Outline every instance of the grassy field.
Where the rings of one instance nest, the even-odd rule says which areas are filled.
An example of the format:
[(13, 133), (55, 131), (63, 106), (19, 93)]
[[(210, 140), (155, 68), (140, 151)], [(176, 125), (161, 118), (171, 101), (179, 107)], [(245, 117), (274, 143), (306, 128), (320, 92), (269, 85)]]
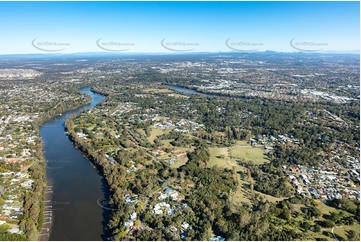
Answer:
[(182, 159), (177, 161), (170, 165), (171, 168), (175, 168), (176, 169), (183, 165), (187, 163), (188, 159), (187, 157), (182, 157)]
[(265, 158), (267, 158), (264, 154), (264, 149), (257, 147), (249, 147), (251, 146), (239, 147), (235, 146), (230, 148), (230, 156), (233, 158), (246, 160), (244, 161), (250, 161), (254, 164), (258, 164), (256, 165), (262, 164), (269, 161)]
[[(211, 147), (213, 148), (209, 148), (210, 158), (208, 165), (210, 167), (212, 167), (216, 165), (222, 168), (228, 168), (230, 169), (235, 168), (237, 172), (238, 171), (245, 171), (245, 168), (241, 166), (236, 163), (235, 159), (231, 159), (229, 156), (229, 151), (227, 147)], [(241, 180), (238, 174), (235, 174), (235, 178), (239, 183), (237, 190), (232, 196), (231, 198), (231, 202), (238, 205), (242, 205), (242, 203), (250, 203), (251, 201), (247, 198), (246, 193), (247, 192), (244, 188), (243, 186), (245, 182)]]
[(322, 202), (321, 201), (317, 201), (319, 205), (317, 207), (322, 213), (323, 214), (330, 214), (328, 213), (336, 211), (336, 209), (332, 207), (326, 205)]
[(174, 140), (170, 139), (167, 139), (169, 140), (163, 140), (161, 141), (162, 145), (160, 148), (164, 149), (165, 148), (172, 148), (173, 146), (169, 143)]
[(247, 195), (251, 195), (249, 190), (244, 188), (244, 185), (247, 185), (248, 183), (244, 181), (240, 180), (238, 174), (236, 179), (237, 179), (239, 183), (236, 192), (231, 196), (230, 200), (232, 204), (238, 205), (242, 205), (243, 203), (250, 204), (251, 202)]
[(175, 93), (171, 93), (169, 94), (168, 95), (168, 96), (178, 98), (189, 98), (187, 96)]
[(251, 202), (251, 198), (256, 194), (258, 194), (262, 196), (266, 200), (270, 202), (277, 202), (282, 200), (285, 198), (279, 198), (268, 195), (254, 190), (253, 193), (249, 188), (249, 182), (247, 181), (241, 180), (238, 174), (236, 175), (236, 180), (238, 180), (238, 186), (237, 190), (231, 197), (231, 202), (236, 205), (243, 205), (241, 204), (246, 203), (250, 204)]
[(266, 200), (270, 202), (276, 202), (284, 200), (286, 198), (280, 197), (276, 197), (269, 195), (256, 191), (254, 191), (256, 195), (257, 194), (258, 194), (264, 197), (265, 199)]
[(148, 88), (150, 89), (145, 89), (144, 92), (153, 93), (170, 93), (173, 92), (169, 89), (163, 88), (159, 89), (155, 88)]
[[(335, 208), (325, 205), (322, 201), (318, 200), (315, 201), (319, 204), (315, 207), (320, 210), (322, 214), (329, 214), (331, 212), (338, 211)], [(301, 212), (301, 208), (305, 207), (305, 205), (301, 204), (293, 204), (293, 206), (296, 211)], [(347, 213), (346, 211), (345, 213)]]
[(321, 233), (323, 232), (319, 232), (315, 233), (317, 232), (308, 231), (307, 233), (307, 237), (304, 239), (310, 241), (314, 241), (318, 238), (322, 238), (327, 240), (328, 241), (336, 241), (336, 239), (332, 238), (329, 237), (323, 234)]
[(235, 167), (236, 171), (242, 170), (242, 167), (236, 163), (235, 159), (231, 159), (229, 156), (227, 147), (220, 147), (222, 148), (216, 147), (211, 147), (213, 148), (209, 148), (210, 158), (210, 160), (208, 164), (209, 167), (212, 167), (216, 165), (222, 168), (227, 168), (231, 169)]
[(236, 141), (234, 146), (250, 146), (250, 145), (247, 141), (241, 140), (243, 141)]
[(175, 150), (171, 153), (165, 153), (157, 158), (161, 159), (178, 158), (180, 158), (181, 159), (177, 161), (170, 165), (170, 167), (175, 168), (177, 168), (183, 165), (188, 161), (187, 152), (192, 152), (194, 149), (194, 147), (174, 147), (169, 143), (174, 140), (170, 139), (170, 140), (161, 140), (162, 146), (160, 146), (160, 149), (171, 148)]
[(142, 129), (137, 129), (137, 132), (143, 136), (146, 137), (145, 131)]
[[(349, 230), (353, 230), (359, 232), (360, 230), (360, 225), (358, 224), (353, 224), (355, 225), (345, 226), (337, 226), (334, 228), (334, 232), (337, 236), (341, 236), (343, 239), (347, 240), (347, 231)], [(308, 236), (304, 239), (309, 240), (316, 240), (316, 238), (324, 238), (328, 240), (336, 241), (336, 240), (333, 236), (331, 237), (325, 236), (325, 235), (321, 233), (324, 231), (332, 232), (332, 228), (323, 228), (322, 227), (321, 232), (317, 232), (308, 231)], [(316, 201), (319, 205), (316, 207), (321, 211), (323, 215), (328, 214), (335, 211), (340, 211), (326, 205), (321, 201), (318, 200)], [(293, 204), (293, 207), (296, 211), (301, 212), (301, 208), (306, 206), (302, 204)], [(302, 216), (298, 216), (296, 220), (302, 220)], [(321, 216), (320, 219), (322, 218)]]
[[(252, 160), (256, 164), (262, 164), (267, 161), (264, 157), (264, 150), (260, 148), (252, 147), (239, 147), (241, 144), (242, 146), (246, 145), (248, 146), (246, 142), (238, 142), (235, 146), (230, 148), (226, 147), (213, 147), (209, 148), (210, 158), (208, 165), (210, 167), (217, 165), (218, 167), (232, 169), (234, 168), (237, 171), (246, 171), (246, 168), (238, 164), (237, 164), (236, 160), (242, 158), (246, 160)], [(239, 183), (237, 190), (231, 197), (231, 201), (233, 204), (240, 205), (243, 203), (251, 203), (250, 198), (253, 196), (248, 188), (248, 182), (241, 180), (239, 175), (236, 173), (235, 178)], [(252, 192), (255, 194), (259, 194), (265, 197), (266, 200), (273, 202), (283, 200), (283, 198), (278, 198), (271, 196), (255, 191)]]
[(163, 129), (152, 128), (151, 132), (150, 130), (150, 134), (147, 138), (147, 140), (151, 143), (153, 143), (155, 138), (157, 138), (157, 136), (164, 134), (169, 132), (171, 130)]
[[(333, 231), (336, 236), (340, 236), (344, 239), (342, 240), (348, 240), (347, 235), (348, 231), (351, 230), (355, 231), (359, 233), (360, 231), (360, 224), (353, 224), (355, 225), (350, 225), (336, 226)], [(323, 228), (321, 231), (321, 232), (316, 233), (314, 232), (308, 231), (309, 235), (307, 238), (309, 240), (316, 240), (316, 238), (324, 238), (328, 240), (335, 241), (336, 241), (335, 237), (329, 237), (322, 234), (322, 231), (325, 231), (332, 232), (332, 228), (326, 228), (328, 229)]]
[(360, 224), (355, 224), (353, 225), (346, 226), (341, 226), (335, 227), (334, 232), (336, 234), (342, 237), (346, 240), (347, 240), (347, 231), (351, 230), (355, 231), (359, 233), (360, 231)]

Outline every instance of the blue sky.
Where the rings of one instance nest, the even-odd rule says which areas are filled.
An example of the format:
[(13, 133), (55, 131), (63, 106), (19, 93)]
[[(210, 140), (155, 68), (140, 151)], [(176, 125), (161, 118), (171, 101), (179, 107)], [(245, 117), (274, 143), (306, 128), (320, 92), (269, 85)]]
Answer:
[[(323, 50), (359, 50), (360, 40), (359, 11), (359, 2), (0, 2), (0, 54), (31, 53), (45, 53), (39, 47), (46, 50), (57, 50), (64, 49), (59, 53), (88, 52), (105, 52), (101, 47), (112, 50), (126, 50), (130, 52), (171, 52), (175, 50), (208, 51), (212, 52), (225, 51), (231, 51), (230, 46), (240, 50), (252, 50), (297, 51), (289, 44), (293, 38), (293, 44), (300, 42), (308, 42), (307, 46), (300, 46), (306, 49), (318, 48), (320, 44)], [(225, 43), (228, 38), (228, 48)], [(311, 45), (316, 44), (317, 48)]]

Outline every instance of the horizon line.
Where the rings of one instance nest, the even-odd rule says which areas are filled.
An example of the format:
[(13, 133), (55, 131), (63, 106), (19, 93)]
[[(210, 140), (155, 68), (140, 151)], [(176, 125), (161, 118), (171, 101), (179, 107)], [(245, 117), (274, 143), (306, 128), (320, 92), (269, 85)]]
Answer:
[(175, 51), (171, 52), (167, 51), (161, 52), (118, 52), (114, 51), (114, 52), (109, 51), (109, 52), (104, 51), (104, 52), (98, 51), (100, 52), (94, 51), (84, 52), (54, 53), (12, 53), (8, 54), (4, 53), (0, 53), (0, 56), (5, 56), (28, 55), (38, 55), (51, 56), (58, 55), (56, 56), (67, 55), (93, 54), (121, 55), (178, 55), (201, 54), (241, 54), (262, 53), (271, 52), (276, 53), (299, 54), (301, 53), (306, 54), (356, 54), (360, 55), (360, 50), (333, 50), (311, 51), (283, 51), (266, 50), (262, 51), (200, 51), (194, 52), (196, 51), (183, 52)]

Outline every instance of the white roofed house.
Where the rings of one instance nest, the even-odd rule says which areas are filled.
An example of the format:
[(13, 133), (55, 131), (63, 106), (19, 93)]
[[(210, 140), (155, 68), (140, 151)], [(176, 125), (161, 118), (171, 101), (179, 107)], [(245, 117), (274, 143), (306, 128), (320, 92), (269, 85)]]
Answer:
[(185, 221), (184, 221), (181, 226), (182, 228), (182, 229), (186, 230), (191, 226)]
[(162, 203), (159, 203), (154, 206), (153, 213), (157, 215), (159, 215), (163, 214), (163, 208), (166, 211), (171, 210), (170, 208), (170, 204), (169, 204), (165, 202), (160, 202)]
[(23, 230), (22, 232), (18, 227), (14, 227), (6, 231), (13, 234), (23, 234)]
[(179, 193), (177, 191), (173, 191), (170, 195), (170, 196), (172, 199), (173, 200), (177, 200), (179, 196)]
[(137, 217), (137, 213), (135, 212), (131, 214), (133, 215), (130, 216), (130, 220), (134, 221)]
[(1, 211), (2, 215), (4, 215), (9, 216), (11, 213), (11, 211), (7, 209)]
[(131, 220), (130, 220), (124, 223), (125, 228), (126, 227), (132, 227), (134, 224), (135, 223)]
[(34, 183), (34, 181), (29, 179), (30, 180), (27, 180), (21, 183), (21, 186), (25, 188), (31, 188), (33, 183)]
[(158, 200), (163, 200), (167, 198), (167, 195), (162, 193), (158, 196)]

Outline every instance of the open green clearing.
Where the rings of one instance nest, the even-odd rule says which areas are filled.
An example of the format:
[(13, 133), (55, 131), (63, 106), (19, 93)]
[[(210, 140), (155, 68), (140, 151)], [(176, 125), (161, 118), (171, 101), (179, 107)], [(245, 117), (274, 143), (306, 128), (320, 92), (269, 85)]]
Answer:
[(251, 161), (252, 163), (257, 165), (262, 164), (266, 162), (268, 162), (267, 157), (263, 154), (265, 153), (264, 149), (257, 147), (243, 146), (245, 147), (238, 146), (229, 148), (230, 150), (230, 155), (232, 158), (241, 159), (245, 161)]

